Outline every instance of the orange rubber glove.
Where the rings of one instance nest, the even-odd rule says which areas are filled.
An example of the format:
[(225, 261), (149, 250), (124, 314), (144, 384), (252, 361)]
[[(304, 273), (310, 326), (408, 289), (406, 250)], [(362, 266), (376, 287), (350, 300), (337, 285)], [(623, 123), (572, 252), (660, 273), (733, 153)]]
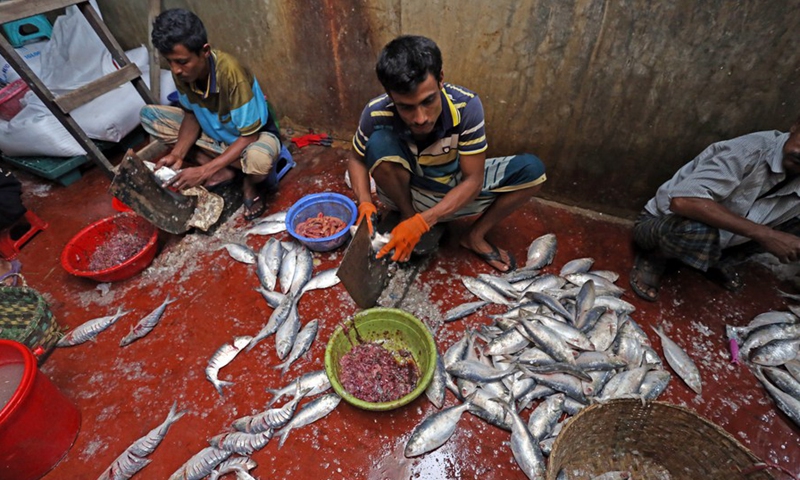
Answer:
[(381, 249), (376, 258), (381, 258), (394, 249), (393, 261), (407, 261), (410, 257), (411, 253), (423, 234), (429, 231), (430, 227), (418, 212), (416, 215), (400, 223), (392, 230), (390, 241)]
[(373, 217), (377, 214), (377, 208), (373, 203), (369, 202), (361, 202), (358, 206), (358, 217), (356, 222), (356, 226), (361, 224), (362, 219), (366, 218), (368, 230), (371, 237), (374, 233), (374, 229), (372, 221)]

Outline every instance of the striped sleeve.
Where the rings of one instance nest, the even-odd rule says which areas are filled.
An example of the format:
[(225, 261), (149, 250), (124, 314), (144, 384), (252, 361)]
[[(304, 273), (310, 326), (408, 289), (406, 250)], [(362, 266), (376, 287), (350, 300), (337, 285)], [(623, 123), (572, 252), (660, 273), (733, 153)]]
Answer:
[(387, 108), (386, 102), (389, 97), (385, 94), (375, 98), (368, 103), (363, 110), (360, 119), (358, 128), (353, 138), (353, 147), (358, 154), (363, 157), (366, 151), (366, 145), (369, 138), (374, 131), (377, 123), (383, 124), (391, 121), (393, 117), (393, 112)]
[(731, 148), (735, 146), (730, 141), (713, 144), (704, 150), (694, 161), (695, 169), (688, 175), (675, 184), (669, 191), (669, 198), (681, 197), (704, 198), (719, 202), (729, 197), (741, 182), (753, 165), (747, 158), (758, 158), (757, 154), (753, 155), (752, 149)]
[(472, 155), (485, 152), (488, 147), (486, 139), (484, 121), (484, 111), (480, 99), (477, 95), (468, 100), (461, 113), (461, 124), (463, 128), (459, 138), (458, 146), (458, 150), (461, 155)]

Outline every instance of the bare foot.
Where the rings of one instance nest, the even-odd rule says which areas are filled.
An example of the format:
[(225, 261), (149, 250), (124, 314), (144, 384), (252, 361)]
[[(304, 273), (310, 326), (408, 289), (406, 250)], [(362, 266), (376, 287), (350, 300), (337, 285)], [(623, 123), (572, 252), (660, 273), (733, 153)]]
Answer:
[(459, 242), (461, 246), (471, 251), (495, 269), (503, 273), (513, 271), (516, 267), (516, 260), (508, 251), (498, 248), (484, 239), (476, 241), (467, 238)]

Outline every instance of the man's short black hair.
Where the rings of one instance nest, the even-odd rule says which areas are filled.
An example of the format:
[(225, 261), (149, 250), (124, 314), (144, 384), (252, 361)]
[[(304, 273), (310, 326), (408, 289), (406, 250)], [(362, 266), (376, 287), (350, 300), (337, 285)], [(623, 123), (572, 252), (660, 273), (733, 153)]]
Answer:
[(206, 29), (199, 17), (192, 12), (182, 9), (169, 9), (158, 15), (154, 21), (151, 37), (154, 47), (162, 54), (168, 54), (173, 51), (175, 45), (180, 44), (191, 52), (198, 54), (208, 42)]
[(442, 66), (442, 57), (438, 46), (430, 39), (422, 36), (404, 35), (394, 39), (385, 46), (379, 56), (376, 68), (377, 77), (386, 91), (406, 94), (412, 92), (430, 73), (436, 80), (441, 80)]

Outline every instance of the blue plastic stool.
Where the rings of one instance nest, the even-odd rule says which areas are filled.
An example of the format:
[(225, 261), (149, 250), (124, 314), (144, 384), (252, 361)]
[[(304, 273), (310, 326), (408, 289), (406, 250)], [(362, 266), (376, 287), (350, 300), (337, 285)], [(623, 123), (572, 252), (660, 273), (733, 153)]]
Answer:
[(288, 171), (296, 165), (291, 154), (285, 145), (283, 145), (279, 157), (273, 164), (272, 168), (267, 178), (267, 189), (272, 190), (277, 189), (279, 181), (285, 176)]
[[(33, 16), (18, 20), (13, 21), (3, 24), (3, 28), (10, 43), (15, 49), (21, 47), (24, 43), (41, 38), (51, 38), (52, 32), (52, 26), (44, 15), (39, 14)], [(23, 33), (24, 27), (34, 27), (36, 31), (29, 33)]]

